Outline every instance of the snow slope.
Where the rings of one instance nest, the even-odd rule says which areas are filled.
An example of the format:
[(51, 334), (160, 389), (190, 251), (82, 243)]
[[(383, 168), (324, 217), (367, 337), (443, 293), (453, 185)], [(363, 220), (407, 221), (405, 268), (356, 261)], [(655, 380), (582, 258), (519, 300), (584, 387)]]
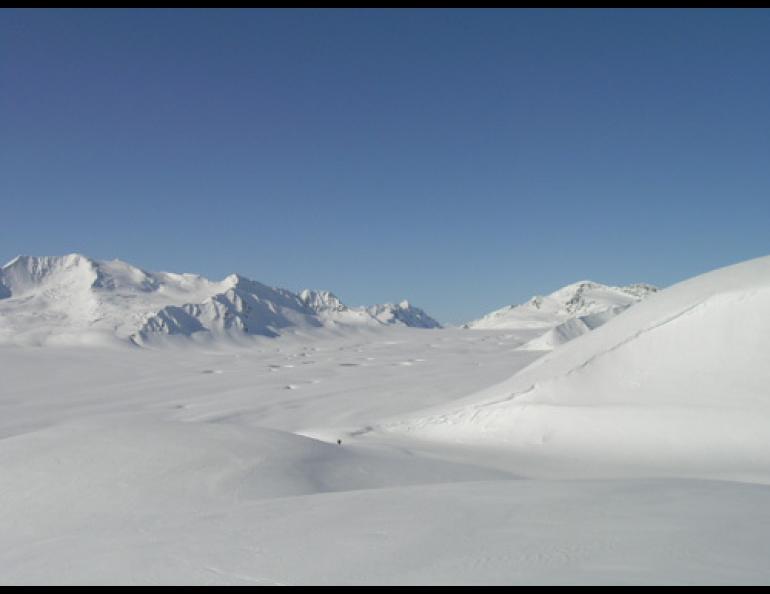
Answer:
[(582, 281), (564, 287), (546, 296), (534, 296), (527, 303), (507, 306), (463, 326), (469, 329), (493, 329), (530, 331), (536, 334), (535, 338), (521, 348), (532, 350), (550, 350), (597, 327), (639, 301), (655, 293), (658, 289), (652, 285), (636, 284), (623, 287), (614, 287), (588, 281)]
[(519, 348), (523, 350), (531, 350), (540, 351), (551, 350), (596, 328), (623, 312), (630, 306), (623, 305), (619, 306), (612, 306), (594, 313), (577, 317), (572, 317), (530, 340)]
[[(320, 326), (274, 338), (251, 334), (249, 350), (229, 340), (212, 340), (203, 348), (134, 348), (125, 340), (73, 347), (58, 340), (46, 348), (0, 343), (0, 584), (767, 584), (770, 578), (766, 556), (770, 543), (770, 409), (765, 354), (769, 351), (770, 257), (709, 273), (667, 289), (549, 353), (519, 348), (528, 331), (446, 329), (436, 332), (374, 321), (345, 325), (334, 316), (359, 315), (327, 293), (278, 294), (236, 277), (214, 288), (192, 278), (176, 280), (202, 286), (200, 302), (231, 290), (230, 303), (245, 305), (229, 317), (250, 323), (250, 308), (268, 295), (279, 316), (313, 310)], [(39, 263), (3, 276), (4, 316), (27, 301), (51, 300), (37, 315), (62, 315), (68, 332), (111, 300), (125, 313), (124, 299), (150, 301), (165, 282), (153, 275), (115, 264), (111, 271), (76, 259)], [(226, 333), (224, 312), (194, 317)], [(71, 307), (76, 294), (83, 310)]]
[(238, 340), (253, 335), (276, 336), (290, 329), (311, 329), (329, 325), (369, 325), (396, 324), (420, 327), (439, 327), (437, 323), (420, 310), (409, 306), (375, 306), (376, 311), (396, 309), (396, 314), (389, 317), (369, 312), (366, 308), (350, 309), (330, 293), (305, 291), (299, 296), (287, 290), (269, 287), (234, 273), (218, 283), (193, 274), (150, 273), (118, 260), (106, 262), (93, 260), (76, 253), (61, 257), (41, 257), (19, 256), (0, 269), (0, 341), (24, 344), (78, 344), (101, 343), (117, 338), (143, 345), (161, 336), (185, 337), (208, 341), (225, 338)]
[[(770, 256), (704, 274), (661, 291), (595, 330), (542, 357), (506, 381), (441, 410), (430, 411), (390, 425), (389, 430), (428, 440), (481, 445), (506, 452), (512, 461), (518, 451), (561, 462), (560, 471), (582, 476), (647, 473), (770, 482), (770, 369), (765, 362), (770, 351)], [(541, 470), (547, 468), (547, 461), (539, 461)]]
[[(459, 453), (442, 441), (405, 440), (399, 433), (353, 435), (352, 427), (366, 427), (387, 416), (407, 417), (415, 408), (449, 403), (498, 381), (541, 355), (517, 349), (518, 341), (499, 332), (448, 330), (433, 333), (400, 326), (363, 327), (335, 336), (329, 328), (304, 337), (256, 338), (252, 349), (238, 349), (219, 342), (216, 349), (138, 349), (119, 343), (104, 347), (32, 348), (0, 344), (0, 584), (764, 584), (770, 577), (765, 557), (770, 543), (770, 487), (764, 485), (636, 476), (620, 480), (524, 480), (520, 470), (495, 468), (498, 462), (489, 450), (471, 443)], [(527, 452), (521, 453), (521, 471), (527, 470)]]

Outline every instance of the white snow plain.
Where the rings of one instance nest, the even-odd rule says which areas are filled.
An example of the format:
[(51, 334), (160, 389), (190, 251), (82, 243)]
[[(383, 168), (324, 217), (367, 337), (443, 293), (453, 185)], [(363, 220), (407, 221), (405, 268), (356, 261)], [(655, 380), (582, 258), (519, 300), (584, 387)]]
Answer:
[[(135, 344), (125, 340), (71, 340), (71, 319), (90, 320), (91, 313), (60, 311), (45, 339), (15, 339), (31, 315), (39, 336), (41, 310), (30, 303), (14, 304), (21, 316), (5, 309), (5, 340), (0, 346), (0, 584), (768, 584), (767, 551), (770, 547), (770, 353), (770, 258), (762, 258), (703, 275), (656, 293), (586, 334), (548, 351), (524, 347), (539, 335), (534, 328), (499, 330), (428, 329), (389, 324), (304, 325), (281, 337), (251, 336), (250, 340)], [(295, 297), (316, 311), (337, 309), (332, 296), (307, 292)], [(60, 283), (50, 301), (61, 304), (69, 290)]]

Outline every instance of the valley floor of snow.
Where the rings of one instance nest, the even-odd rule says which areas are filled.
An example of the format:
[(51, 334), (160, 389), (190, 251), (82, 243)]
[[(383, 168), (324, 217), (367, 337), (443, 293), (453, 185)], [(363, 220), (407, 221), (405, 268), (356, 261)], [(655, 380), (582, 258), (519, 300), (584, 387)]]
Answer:
[(385, 423), (428, 407), (444, 405), (499, 383), (544, 354), (516, 348), (532, 337), (504, 331), (428, 330), (393, 327), (336, 333), (322, 329), (302, 335), (255, 339), (254, 348), (143, 348), (115, 344), (98, 348), (0, 346), (0, 584), (765, 584), (770, 582), (770, 484), (727, 481), (611, 466), (594, 469), (565, 453), (546, 461), (539, 459), (537, 443), (508, 456), (479, 444), (411, 438), (407, 432), (377, 430)]

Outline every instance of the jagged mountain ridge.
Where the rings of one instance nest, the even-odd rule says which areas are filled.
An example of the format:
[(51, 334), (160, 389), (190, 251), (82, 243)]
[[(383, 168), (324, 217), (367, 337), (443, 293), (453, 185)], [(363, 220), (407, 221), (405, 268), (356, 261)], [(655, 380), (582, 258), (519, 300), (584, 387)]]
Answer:
[[(405, 302), (396, 306), (389, 304), (363, 308), (350, 308), (328, 291), (302, 291), (299, 295), (284, 289), (270, 287), (234, 273), (221, 281), (211, 281), (199, 275), (148, 272), (120, 260), (98, 261), (79, 254), (49, 257), (18, 256), (0, 269), (0, 340), (37, 344), (83, 342), (110, 335), (142, 344), (159, 336), (211, 337), (278, 336), (282, 330), (292, 328), (315, 328), (340, 325), (400, 325), (424, 328), (440, 327), (438, 323), (418, 308), (414, 308)], [(370, 311), (397, 311), (398, 315), (378, 316)]]
[(382, 323), (387, 324), (401, 323), (407, 326), (426, 328), (441, 328), (440, 324), (421, 309), (412, 305), (406, 300), (396, 304), (381, 304), (372, 306), (365, 309), (369, 314)]

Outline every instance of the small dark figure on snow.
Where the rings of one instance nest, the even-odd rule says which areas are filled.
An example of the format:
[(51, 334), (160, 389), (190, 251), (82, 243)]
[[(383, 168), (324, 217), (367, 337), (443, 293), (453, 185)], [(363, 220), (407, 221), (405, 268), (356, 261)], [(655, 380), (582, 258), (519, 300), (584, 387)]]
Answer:
[(341, 445), (342, 442), (341, 439), (338, 439), (337, 442), (338, 445)]

